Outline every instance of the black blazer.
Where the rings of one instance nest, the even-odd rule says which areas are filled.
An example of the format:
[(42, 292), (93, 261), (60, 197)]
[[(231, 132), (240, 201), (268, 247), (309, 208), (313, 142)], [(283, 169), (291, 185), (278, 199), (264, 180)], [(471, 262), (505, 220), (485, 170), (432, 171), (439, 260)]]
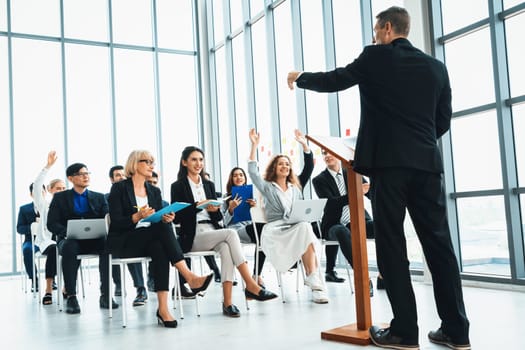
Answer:
[[(108, 238), (108, 245), (112, 251), (121, 251), (125, 242), (125, 234), (130, 231), (134, 230), (136, 225), (132, 221), (131, 217), (137, 210), (137, 204), (133, 186), (133, 182), (131, 178), (113, 184), (109, 195), (108, 200), (110, 219), (110, 224)], [(162, 198), (160, 189), (146, 182), (145, 184), (148, 200), (148, 205), (157, 211), (163, 208)]]
[(37, 215), (35, 211), (34, 204), (33, 202), (23, 205), (19, 209), (17, 223), (17, 232), (25, 236), (24, 242), (31, 242), (31, 224), (36, 221)]
[(47, 229), (57, 237), (57, 242), (66, 238), (67, 221), (71, 219), (77, 219), (104, 218), (108, 211), (108, 206), (103, 194), (96, 192), (87, 190), (87, 196), (89, 209), (87, 213), (82, 216), (74, 212), (74, 197), (73, 188), (65, 191), (55, 193), (49, 207), (47, 222)]
[[(323, 233), (323, 237), (326, 237), (329, 229), (334, 225), (340, 223), (343, 207), (348, 204), (348, 195), (340, 195), (340, 193), (336, 183), (333, 177), (327, 169), (326, 169), (311, 180), (317, 195), (320, 198), (326, 198), (328, 199), (324, 209), (323, 217), (321, 223), (321, 229)], [(342, 175), (345, 182), (345, 186), (347, 186), (347, 173), (345, 169), (342, 169)], [(372, 219), (367, 211), (365, 209), (365, 220), (370, 221)], [(367, 182), (363, 177), (363, 183)]]
[(367, 46), (356, 60), (343, 68), (338, 68), (330, 72), (302, 73), (296, 82), (298, 87), (323, 92), (333, 92), (343, 90), (355, 85), (359, 84), (361, 107), (361, 117), (353, 165), (354, 169), (361, 174), (369, 175), (378, 169), (392, 167), (402, 167), (422, 170), (435, 173), (443, 172), (442, 160), (436, 140), (449, 129), (451, 116), (451, 92), (447, 70), (443, 63), (412, 46), (408, 39), (400, 38), (387, 45), (379, 45)]
[[(187, 177), (186, 177), (171, 184), (171, 203), (176, 202), (184, 202), (193, 204), (176, 213), (175, 219), (175, 223), (179, 223), (181, 227), (179, 234), (179, 239), (183, 252), (185, 253), (191, 250), (196, 232), (196, 227), (197, 221), (196, 214), (203, 209), (197, 209), (195, 200)], [(214, 182), (202, 179), (202, 183), (204, 190), (207, 199), (217, 199)], [(220, 223), (223, 217), (221, 212), (220, 211), (209, 213), (213, 226), (218, 229), (223, 227)]]

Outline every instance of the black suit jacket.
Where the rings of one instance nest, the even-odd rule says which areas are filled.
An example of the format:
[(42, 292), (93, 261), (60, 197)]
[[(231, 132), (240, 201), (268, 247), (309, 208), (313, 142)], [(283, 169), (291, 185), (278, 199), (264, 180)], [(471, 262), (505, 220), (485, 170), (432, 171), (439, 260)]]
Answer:
[(25, 236), (24, 242), (31, 242), (31, 224), (36, 221), (37, 215), (35, 211), (34, 204), (33, 202), (23, 205), (19, 209), (17, 223), (17, 232)]
[(302, 73), (296, 82), (298, 87), (323, 92), (333, 92), (343, 90), (358, 84), (360, 89), (361, 117), (353, 165), (357, 172), (368, 175), (381, 168), (398, 167), (410, 168), (437, 173), (443, 172), (443, 167), (437, 139), (449, 129), (451, 116), (451, 90), (447, 71), (444, 64), (412, 46), (408, 39), (400, 38), (387, 45), (379, 45), (367, 46), (356, 60), (343, 68), (338, 68), (330, 72)]
[[(175, 222), (180, 224), (181, 228), (179, 235), (179, 239), (183, 252), (187, 252), (191, 250), (196, 232), (196, 227), (197, 221), (196, 214), (203, 209), (197, 209), (195, 200), (187, 177), (186, 177), (171, 184), (171, 203), (176, 202), (182, 202), (191, 203), (192, 205), (178, 212), (175, 217)], [(202, 179), (202, 183), (204, 190), (207, 199), (217, 199), (214, 182)], [(220, 223), (223, 217), (221, 212), (219, 211), (209, 213), (213, 226), (218, 229), (222, 227)]]
[[(348, 204), (348, 195), (340, 195), (340, 193), (336, 183), (333, 177), (327, 169), (326, 169), (311, 180), (317, 195), (320, 198), (326, 198), (328, 199), (325, 206), (323, 217), (321, 223), (321, 229), (323, 232), (323, 237), (326, 237), (329, 229), (334, 225), (340, 223), (343, 207)], [(342, 169), (342, 175), (345, 182), (345, 186), (347, 186), (347, 173), (345, 169)], [(365, 209), (365, 221), (373, 220)], [(365, 178), (362, 183), (366, 183)]]
[(89, 209), (87, 213), (81, 216), (74, 211), (74, 197), (73, 189), (55, 193), (49, 207), (47, 222), (48, 230), (57, 236), (57, 242), (66, 238), (67, 221), (71, 219), (77, 219), (104, 218), (108, 211), (108, 206), (103, 194), (98, 192), (90, 191), (87, 192), (87, 196)]
[[(133, 186), (132, 178), (128, 178), (112, 185), (108, 200), (110, 219), (110, 225), (108, 237), (108, 244), (112, 251), (121, 251), (125, 242), (125, 234), (130, 231), (134, 230), (136, 226), (131, 217), (137, 210), (137, 204)], [(162, 198), (160, 189), (146, 182), (144, 183), (147, 194), (149, 207), (153, 208), (157, 211), (163, 208)]]

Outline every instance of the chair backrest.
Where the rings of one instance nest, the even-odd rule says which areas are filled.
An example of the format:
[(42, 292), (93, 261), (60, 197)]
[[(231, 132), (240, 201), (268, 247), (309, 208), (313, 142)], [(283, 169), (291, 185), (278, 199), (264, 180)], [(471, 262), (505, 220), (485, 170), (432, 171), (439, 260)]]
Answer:
[(267, 223), (267, 220), (266, 215), (263, 208), (261, 207), (256, 206), (250, 208), (250, 213), (252, 220), (253, 223)]

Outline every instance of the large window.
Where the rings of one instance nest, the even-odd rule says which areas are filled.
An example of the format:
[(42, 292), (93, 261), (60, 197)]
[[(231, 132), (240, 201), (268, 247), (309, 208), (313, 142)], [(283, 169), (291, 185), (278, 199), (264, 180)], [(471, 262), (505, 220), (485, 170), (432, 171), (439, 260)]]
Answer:
[(505, 32), (507, 36), (507, 56), (509, 68), (509, 73), (510, 91), (512, 96), (517, 96), (525, 94), (525, 74), (525, 68), (523, 64), (525, 60), (525, 53), (520, 39), (525, 31), (525, 14), (521, 14), (510, 18), (505, 22)]

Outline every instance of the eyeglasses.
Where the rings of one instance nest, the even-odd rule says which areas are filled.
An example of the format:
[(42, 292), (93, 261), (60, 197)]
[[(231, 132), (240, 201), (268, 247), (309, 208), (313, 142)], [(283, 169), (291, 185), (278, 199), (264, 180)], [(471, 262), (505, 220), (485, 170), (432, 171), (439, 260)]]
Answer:
[(90, 175), (92, 173), (88, 172), (81, 172), (73, 174), (73, 176), (79, 176), (86, 177)]
[(147, 164), (149, 166), (155, 166), (155, 162), (153, 160), (147, 159), (143, 159), (139, 160), (139, 162), (143, 162)]

